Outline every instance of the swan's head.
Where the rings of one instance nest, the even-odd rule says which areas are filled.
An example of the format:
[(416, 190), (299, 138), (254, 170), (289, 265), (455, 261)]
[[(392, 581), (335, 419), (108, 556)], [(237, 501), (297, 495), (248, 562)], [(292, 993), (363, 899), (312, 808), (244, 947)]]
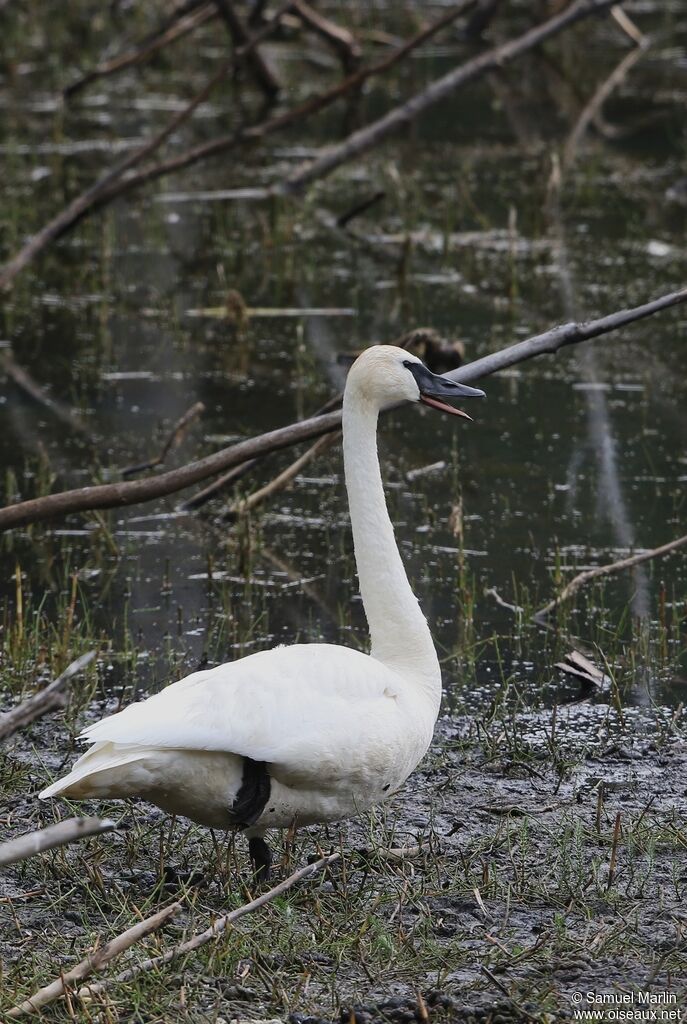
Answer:
[(440, 397), (455, 399), (470, 397), (484, 398), (486, 394), (482, 390), (451, 381), (445, 377), (432, 373), (419, 358), (396, 346), (384, 345), (375, 345), (362, 352), (350, 369), (346, 386), (347, 391), (353, 388), (366, 400), (380, 409), (404, 401), (421, 402), (445, 412), (471, 419), (465, 412), (439, 401)]

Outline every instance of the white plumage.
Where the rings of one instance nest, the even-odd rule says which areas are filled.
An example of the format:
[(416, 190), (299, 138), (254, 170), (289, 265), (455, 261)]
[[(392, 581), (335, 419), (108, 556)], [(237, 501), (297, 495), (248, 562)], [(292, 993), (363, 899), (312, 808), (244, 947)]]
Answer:
[(266, 873), (270, 856), (262, 837), (267, 828), (334, 820), (352, 815), (388, 797), (401, 786), (429, 747), (441, 697), (440, 670), (428, 626), (407, 581), (386, 509), (376, 447), (377, 417), (383, 405), (402, 400), (417, 401), (429, 394), (482, 394), (431, 375), (419, 360), (398, 348), (377, 345), (363, 353), (350, 370), (344, 397), (344, 461), (358, 576), (371, 635), (371, 655), (331, 644), (310, 644), (276, 648), (188, 676), (147, 699), (86, 728), (81, 737), (93, 744), (67, 776), (45, 789), (39, 797), (102, 798), (141, 796), (169, 811), (215, 827), (246, 829), (255, 865)]

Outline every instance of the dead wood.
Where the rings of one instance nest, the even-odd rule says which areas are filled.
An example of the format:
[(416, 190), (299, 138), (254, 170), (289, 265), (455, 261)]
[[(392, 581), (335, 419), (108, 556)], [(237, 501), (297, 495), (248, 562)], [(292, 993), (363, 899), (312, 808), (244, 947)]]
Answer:
[(10, 350), (0, 351), (0, 367), (13, 382), (19, 388), (34, 401), (45, 409), (75, 432), (90, 439), (90, 431), (81, 418), (74, 410), (64, 403), (48, 394), (42, 386), (24, 369), (17, 364)]
[(40, 853), (66, 845), (79, 840), (116, 829), (116, 823), (109, 819), (102, 819), (95, 817), (74, 817), (18, 837), (0, 845), (0, 867), (25, 860)]
[(180, 444), (188, 428), (205, 410), (205, 405), (201, 402), (195, 402), (179, 419), (172, 428), (159, 454), (147, 462), (126, 468), (121, 471), (122, 478), (126, 478), (156, 467), (164, 462), (169, 452)]
[(387, 192), (380, 190), (355, 204), (337, 218), (336, 225), (339, 229), (344, 229), (352, 220), (366, 212), (385, 198)]
[[(163, 474), (138, 481), (117, 482), (81, 488), (36, 498), (0, 509), (0, 531), (80, 511), (119, 507), (146, 502), (169, 495), (249, 460), (340, 429), (341, 412), (332, 412), (304, 420), (246, 440), (201, 459)], [(636, 307), (621, 310), (595, 320), (567, 323), (476, 360), (445, 375), (451, 380), (468, 383), (545, 353), (555, 353), (561, 349), (608, 333), (687, 301), (687, 287)]]
[(73, 983), (82, 981), (93, 973), (103, 968), (117, 956), (145, 937), (165, 924), (182, 909), (181, 902), (176, 902), (133, 926), (90, 954), (76, 966), (34, 994), (28, 999), (8, 1011), (8, 1017), (14, 1019), (26, 1014), (38, 1013), (44, 1007), (55, 1001), (68, 992)]
[(323, 39), (330, 45), (341, 61), (345, 72), (350, 72), (361, 59), (361, 49), (354, 37), (348, 30), (341, 27), (319, 13), (304, 0), (294, 0), (293, 9), (302, 23)]
[(644, 562), (670, 554), (687, 544), (687, 535), (660, 546), (608, 564), (583, 571), (574, 577), (563, 589), (559, 595), (535, 613), (535, 620), (544, 619), (561, 604), (570, 599), (579, 589), (592, 580), (609, 575), (631, 568)]
[(63, 706), (65, 699), (64, 691), (67, 683), (85, 669), (96, 657), (96, 651), (90, 651), (73, 661), (60, 676), (43, 689), (8, 712), (0, 714), (0, 740), (7, 738), (19, 729), (54, 709)]
[(583, 18), (609, 10), (614, 0), (575, 0), (570, 7), (520, 36), (490, 50), (455, 68), (404, 103), (394, 108), (378, 120), (351, 134), (342, 143), (328, 147), (320, 157), (296, 170), (293, 174), (272, 189), (275, 194), (297, 194), (313, 182), (326, 176), (343, 164), (375, 147), (389, 135), (411, 122), (435, 104), (468, 83), (490, 71), (497, 70), (510, 61), (542, 43)]
[(63, 92), (65, 99), (70, 99), (77, 93), (98, 79), (109, 76), (130, 67), (143, 63), (164, 47), (188, 34), (217, 15), (217, 10), (211, 1), (194, 0), (185, 6), (183, 11), (176, 11), (172, 17), (166, 20), (165, 25), (136, 47), (101, 63), (65, 88)]
[(117, 184), (124, 174), (153, 153), (181, 124), (185, 122), (229, 71), (232, 62), (225, 62), (205, 86), (189, 103), (185, 108), (173, 117), (163, 129), (106, 173), (90, 187), (78, 196), (31, 238), (5, 266), (0, 273), (0, 290), (6, 289), (22, 269), (41, 251), (71, 228), (90, 210), (118, 193), (111, 187)]
[(247, 514), (263, 502), (279, 491), (285, 489), (309, 462), (339, 440), (340, 432), (321, 437), (302, 454), (267, 484), (234, 503), (221, 514), (223, 519), (233, 519)]
[(624, 80), (631, 69), (648, 49), (648, 40), (642, 36), (642, 41), (621, 60), (611, 73), (598, 87), (579, 115), (565, 143), (562, 159), (563, 169), (568, 169), (573, 163), (576, 157), (580, 142), (592, 122), (600, 115), (603, 105), (611, 94)]
[(501, 0), (479, 0), (476, 10), (471, 17), (465, 27), (465, 36), (470, 39), (479, 39), (490, 24), (496, 14), (501, 3)]
[[(243, 128), (200, 144), (165, 160), (150, 164), (135, 173), (133, 168), (155, 152), (166, 138), (180, 126), (207, 97), (216, 84), (224, 78), (231, 65), (223, 65), (198, 95), (162, 131), (100, 178), (97, 182), (74, 200), (25, 243), (0, 272), (0, 290), (8, 288), (14, 279), (37, 254), (68, 231), (86, 215), (116, 198), (147, 183), (229, 150), (244, 142), (257, 141), (317, 113), (360, 86), (369, 78), (387, 72), (425, 41), (475, 5), (476, 0), (463, 0), (450, 10), (377, 63), (361, 69), (334, 87), (293, 108), (248, 128)], [(278, 13), (265, 27), (238, 49), (235, 58), (245, 57), (256, 43), (277, 26), (279, 19)]]
[(272, 70), (265, 61), (256, 45), (247, 48), (250, 38), (250, 34), (237, 13), (231, 0), (214, 0), (215, 5), (230, 34), (235, 50), (245, 47), (241, 62), (245, 64), (249, 69), (256, 83), (268, 99), (274, 99), (280, 91), (281, 87)]

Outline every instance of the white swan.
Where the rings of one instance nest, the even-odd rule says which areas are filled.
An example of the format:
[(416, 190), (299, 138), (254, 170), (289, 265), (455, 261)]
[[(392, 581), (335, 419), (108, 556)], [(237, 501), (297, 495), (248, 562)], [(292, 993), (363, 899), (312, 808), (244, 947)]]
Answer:
[(72, 799), (141, 797), (168, 811), (209, 826), (246, 830), (253, 867), (262, 878), (269, 873), (270, 853), (263, 837), (268, 828), (330, 821), (351, 816), (391, 796), (401, 786), (429, 748), (442, 697), (440, 669), (429, 628), (406, 577), (386, 507), (376, 446), (377, 415), (384, 406), (401, 401), (419, 401), (458, 415), (467, 415), (437, 400), (436, 396), (484, 396), (483, 392), (432, 374), (419, 359), (394, 346), (374, 346), (364, 351), (349, 371), (343, 402), (343, 444), (345, 475), (360, 588), (371, 637), (371, 655), (331, 644), (300, 644), (266, 651), (186, 677), (153, 696), (86, 728), (81, 737), (93, 743), (67, 776), (40, 792), (41, 799), (59, 795)]

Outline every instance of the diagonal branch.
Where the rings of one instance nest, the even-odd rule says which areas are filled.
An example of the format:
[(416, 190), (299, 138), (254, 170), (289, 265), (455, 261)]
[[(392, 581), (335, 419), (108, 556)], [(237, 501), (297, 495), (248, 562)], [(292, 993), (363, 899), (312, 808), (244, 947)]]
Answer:
[[(312, 417), (244, 441), (174, 470), (144, 480), (97, 485), (43, 496), (0, 509), (0, 531), (80, 511), (120, 507), (149, 501), (169, 495), (254, 458), (338, 430), (341, 424), (341, 412), (332, 412), (326, 415)], [(687, 301), (687, 287), (633, 308), (625, 309), (591, 321), (567, 323), (476, 360), (445, 375), (451, 380), (468, 383), (545, 353), (554, 353), (563, 348), (603, 335)]]
[(505, 64), (557, 34), (580, 19), (608, 10), (613, 4), (613, 0), (577, 0), (562, 12), (518, 37), (492, 49), (455, 68), (404, 103), (394, 108), (378, 120), (351, 134), (342, 143), (328, 147), (322, 155), (310, 163), (303, 166), (272, 190), (277, 194), (291, 194), (299, 192), (314, 181), (326, 176), (342, 164), (361, 155), (377, 145), (388, 136), (461, 87), (488, 72), (499, 69)]
[(653, 549), (647, 550), (614, 562), (583, 571), (574, 577), (553, 600), (536, 612), (534, 618), (538, 621), (544, 620), (555, 609), (574, 595), (579, 589), (592, 580), (605, 576), (614, 574), (636, 566), (650, 560), (668, 555), (687, 545), (687, 534)]
[(83, 980), (104, 967), (112, 960), (140, 940), (161, 927), (180, 911), (182, 907), (181, 902), (175, 902), (164, 909), (136, 924), (91, 953), (77, 965), (66, 973), (61, 973), (59, 978), (37, 991), (28, 999), (9, 1010), (7, 1016), (14, 1019), (24, 1015), (38, 1013), (41, 1009), (65, 995), (72, 984)]
[(96, 651), (91, 651), (78, 658), (69, 665), (60, 676), (44, 688), (8, 712), (0, 714), (0, 740), (8, 737), (21, 728), (54, 709), (63, 705), (64, 701), (64, 690), (67, 683), (86, 668), (96, 657)]
[[(157, 150), (163, 141), (184, 122), (229, 70), (230, 64), (224, 65), (203, 90), (161, 132), (102, 177), (92, 186), (75, 199), (29, 240), (0, 271), (0, 291), (7, 288), (26, 265), (49, 244), (64, 234), (86, 215), (116, 198), (147, 183), (234, 148), (244, 142), (256, 141), (315, 114), (362, 85), (368, 78), (385, 73), (433, 35), (452, 22), (462, 13), (475, 5), (476, 0), (461, 0), (453, 8), (379, 61), (356, 72), (341, 83), (295, 107), (246, 129), (241, 129), (197, 145), (163, 161), (153, 162), (134, 174), (133, 168)], [(286, 2), (267, 23), (234, 53), (235, 60), (244, 60), (256, 44), (277, 27), (282, 14), (292, 5)]]

